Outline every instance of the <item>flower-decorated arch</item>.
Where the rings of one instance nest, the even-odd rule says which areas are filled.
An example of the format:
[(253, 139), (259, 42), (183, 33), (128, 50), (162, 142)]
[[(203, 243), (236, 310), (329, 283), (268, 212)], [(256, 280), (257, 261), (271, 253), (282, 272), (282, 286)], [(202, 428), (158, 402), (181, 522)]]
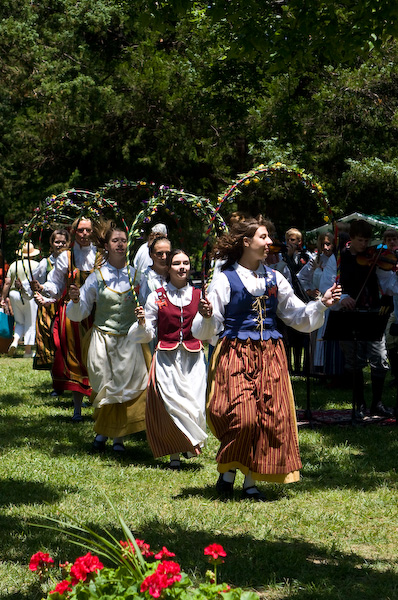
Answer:
[[(149, 199), (147, 204), (137, 215), (130, 228), (127, 251), (128, 265), (132, 262), (135, 243), (142, 238), (144, 230), (144, 226), (150, 224), (156, 216), (163, 211), (167, 215), (173, 218), (176, 222), (178, 234), (182, 240), (183, 232), (181, 225), (181, 220), (178, 208), (183, 206), (191, 210), (195, 216), (199, 218), (201, 223), (206, 223), (208, 227), (205, 236), (202, 253), (202, 280), (204, 277), (204, 266), (203, 257), (206, 253), (206, 249), (213, 226), (218, 234), (227, 230), (226, 224), (221, 216), (212, 204), (209, 199), (180, 190), (174, 189), (163, 185), (158, 188), (156, 193)], [(130, 281), (132, 288), (136, 284), (130, 272)]]
[[(39, 244), (40, 249), (44, 230), (49, 229), (54, 229), (62, 227), (69, 229), (75, 220), (85, 218), (89, 219), (95, 222), (99, 222), (101, 218), (108, 216), (120, 222), (128, 233), (128, 228), (123, 215), (115, 201), (110, 199), (106, 199), (97, 192), (93, 192), (87, 190), (73, 189), (62, 192), (57, 195), (53, 195), (45, 199), (42, 205), (35, 209), (34, 214), (30, 221), (19, 231), (21, 235), (19, 246), (20, 251), (25, 244), (31, 244), (33, 236), (38, 236)], [(28, 258), (29, 273), (26, 273), (25, 263), (23, 263), (26, 277), (32, 279), (32, 271), (29, 256)]]
[(298, 167), (284, 164), (280, 162), (276, 162), (268, 165), (261, 164), (244, 174), (239, 176), (218, 198), (217, 213), (222, 208), (225, 203), (237, 202), (239, 196), (245, 193), (245, 191), (250, 189), (264, 181), (269, 182), (278, 178), (282, 178), (282, 181), (293, 181), (302, 186), (315, 201), (318, 212), (322, 214), (325, 222), (333, 224), (334, 219), (332, 210), (328, 200), (327, 194), (323, 186), (317, 181), (313, 175)]

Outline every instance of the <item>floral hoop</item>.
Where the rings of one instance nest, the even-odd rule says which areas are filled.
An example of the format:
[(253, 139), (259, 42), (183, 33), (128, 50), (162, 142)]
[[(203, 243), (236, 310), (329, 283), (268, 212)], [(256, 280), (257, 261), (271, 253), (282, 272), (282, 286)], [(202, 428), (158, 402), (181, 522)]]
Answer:
[(324, 219), (326, 223), (333, 223), (334, 219), (332, 211), (328, 201), (327, 195), (321, 184), (317, 182), (313, 176), (302, 169), (297, 167), (284, 164), (279, 162), (268, 165), (261, 164), (255, 167), (247, 173), (240, 176), (218, 199), (217, 211), (219, 211), (225, 201), (230, 202), (233, 200), (252, 184), (256, 185), (264, 180), (269, 181), (271, 177), (281, 174), (288, 178), (293, 179), (300, 183), (310, 194), (314, 196), (317, 202), (319, 211), (324, 215)]
[[(114, 200), (104, 198), (97, 192), (82, 190), (71, 189), (45, 199), (43, 205), (35, 209), (33, 218), (19, 231), (21, 235), (19, 247), (21, 251), (24, 244), (30, 245), (31, 241), (32, 235), (39, 233), (39, 243), (41, 244), (42, 236), (44, 229), (64, 227), (70, 227), (75, 220), (85, 218), (98, 222), (105, 211), (110, 211), (113, 216), (121, 222), (128, 233), (128, 228), (124, 218), (117, 204)], [(28, 279), (33, 277), (29, 256), (28, 257), (29, 276), (26, 270), (24, 261), (23, 266), (25, 274)]]
[[(132, 254), (135, 242), (142, 237), (143, 231), (143, 225), (149, 224), (157, 213), (162, 210), (167, 214), (173, 217), (176, 221), (180, 236), (182, 237), (183, 233), (181, 225), (181, 220), (175, 208), (180, 205), (188, 207), (200, 220), (211, 224), (210, 229), (214, 226), (218, 232), (222, 232), (228, 229), (222, 218), (211, 203), (209, 199), (180, 190), (177, 190), (163, 185), (158, 188), (157, 193), (150, 198), (145, 208), (140, 211), (131, 226), (129, 235), (127, 251), (127, 262), (129, 270), (130, 283), (133, 288), (135, 283), (131, 276), (129, 265), (133, 258)], [(206, 238), (203, 248), (204, 256), (209, 237), (209, 229), (206, 233)], [(202, 285), (204, 282), (204, 260), (202, 255)]]

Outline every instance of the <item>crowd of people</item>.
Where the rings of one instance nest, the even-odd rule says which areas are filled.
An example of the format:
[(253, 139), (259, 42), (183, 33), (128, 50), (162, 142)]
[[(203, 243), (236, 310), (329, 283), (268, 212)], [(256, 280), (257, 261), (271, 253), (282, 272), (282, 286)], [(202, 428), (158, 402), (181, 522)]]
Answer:
[[(29, 242), (8, 270), (0, 299), (3, 310), (13, 310), (16, 328), (7, 354), (14, 356), (20, 342), (24, 342), (25, 358), (34, 355), (33, 368), (50, 370), (54, 397), (71, 390), (73, 398), (73, 423), (82, 421), (82, 400), (87, 396), (93, 408), (94, 430), (93, 451), (102, 452), (111, 438), (113, 452), (124, 453), (126, 436), (145, 430), (154, 458), (169, 456), (168, 468), (179, 471), (183, 458), (194, 458), (201, 454), (207, 439), (207, 425), (219, 441), (217, 493), (224, 497), (232, 496), (237, 469), (244, 474), (242, 497), (261, 502), (266, 497), (257, 486), (260, 481), (287, 483), (298, 481), (301, 466), (295, 409), (290, 374), (305, 373), (337, 377), (343, 371), (351, 377), (354, 400), (359, 419), (367, 415), (363, 369), (370, 364), (372, 391), (369, 413), (383, 418), (393, 415), (381, 399), (388, 366), (398, 380), (398, 281), (395, 271), (394, 249), (398, 246), (398, 233), (386, 230), (384, 240), (392, 256), (388, 269), (379, 261), (381, 254), (367, 256), (372, 230), (366, 221), (353, 221), (348, 234), (340, 234), (340, 250), (331, 231), (320, 235), (315, 253), (304, 249), (301, 231), (290, 227), (282, 243), (276, 243), (274, 225), (267, 219), (234, 213), (229, 231), (219, 238), (213, 248), (214, 276), (206, 291), (190, 284), (191, 259), (184, 249), (172, 247), (165, 224), (154, 224), (146, 243), (141, 246), (131, 266), (126, 263), (127, 232), (113, 223), (94, 223), (86, 217), (76, 220), (70, 232), (60, 228), (50, 235), (50, 257), (35, 261), (40, 252)], [(365, 312), (380, 315), (380, 306), (389, 307), (390, 315), (385, 335), (375, 340), (365, 327), (359, 341), (350, 339), (326, 340), (325, 333), (331, 314)], [(206, 360), (204, 343), (210, 344)]]

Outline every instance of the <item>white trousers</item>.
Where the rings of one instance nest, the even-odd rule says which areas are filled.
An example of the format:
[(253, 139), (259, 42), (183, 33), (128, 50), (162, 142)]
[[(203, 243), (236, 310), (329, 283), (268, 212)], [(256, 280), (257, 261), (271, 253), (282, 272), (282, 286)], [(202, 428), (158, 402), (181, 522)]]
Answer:
[(35, 342), (36, 327), (37, 305), (33, 298), (30, 300), (25, 296), (22, 301), (20, 292), (16, 290), (11, 290), (9, 296), (14, 316), (15, 324), (14, 335), (19, 337), (18, 339), (24, 338), (24, 345), (33, 345)]

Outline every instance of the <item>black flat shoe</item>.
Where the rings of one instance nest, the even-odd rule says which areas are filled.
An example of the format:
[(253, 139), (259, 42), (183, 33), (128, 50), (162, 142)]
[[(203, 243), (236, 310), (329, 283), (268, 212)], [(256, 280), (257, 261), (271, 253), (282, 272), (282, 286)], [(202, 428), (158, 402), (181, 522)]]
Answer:
[[(258, 490), (256, 486), (251, 486), (247, 488), (243, 488), (242, 493), (242, 499), (248, 499), (257, 502), (266, 502), (267, 500), (266, 496), (261, 492)], [(255, 491), (249, 494), (249, 490), (257, 490)]]
[(121, 453), (125, 452), (125, 447), (123, 443), (120, 443), (118, 442), (113, 444), (113, 451), (117, 453)]
[(94, 441), (92, 443), (92, 447), (93, 451), (98, 452), (104, 452), (106, 447), (106, 441), (100, 441), (96, 439), (94, 439)]
[(219, 495), (220, 496), (225, 498), (226, 497), (232, 497), (233, 495), (233, 482), (228, 482), (223, 479), (223, 474), (220, 474), (216, 484), (216, 490)]
[(170, 460), (170, 461), (167, 466), (168, 469), (178, 471), (181, 469), (181, 461), (176, 459), (174, 460)]
[(386, 418), (389, 418), (393, 416), (393, 411), (390, 409), (385, 407), (382, 402), (378, 402), (375, 406), (371, 407), (370, 411), (370, 415), (373, 416), (378, 416)]

